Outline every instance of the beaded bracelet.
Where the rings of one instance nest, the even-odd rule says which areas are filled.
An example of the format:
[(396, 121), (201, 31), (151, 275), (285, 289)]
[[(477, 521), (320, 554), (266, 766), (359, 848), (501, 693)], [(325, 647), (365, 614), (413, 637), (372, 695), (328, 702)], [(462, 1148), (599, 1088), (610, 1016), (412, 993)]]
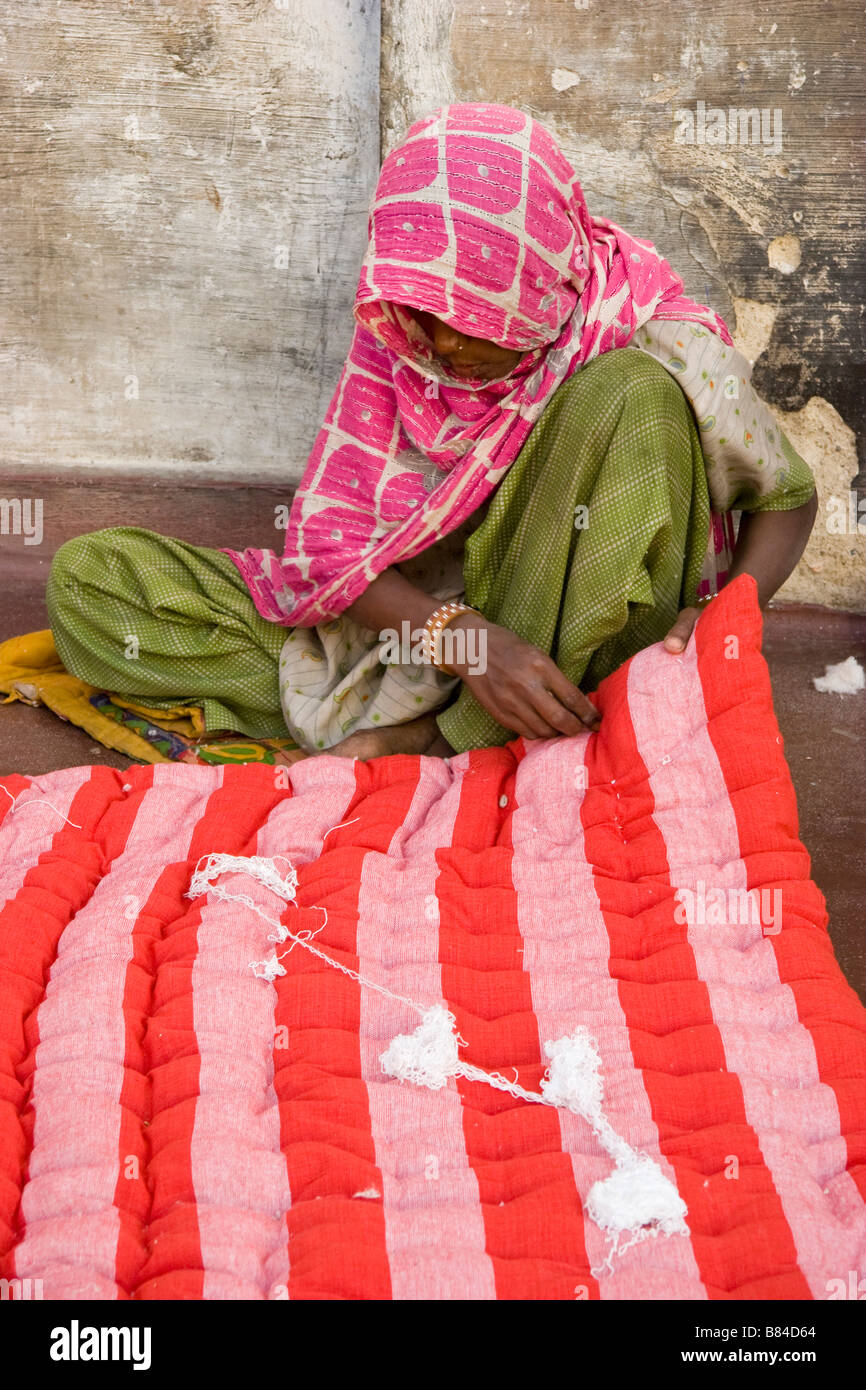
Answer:
[(426, 661), (449, 674), (454, 674), (442, 665), (441, 635), (445, 627), (458, 616), (464, 613), (473, 613), (482, 616), (478, 611), (460, 600), (449, 600), (431, 613), (424, 624), (426, 655)]

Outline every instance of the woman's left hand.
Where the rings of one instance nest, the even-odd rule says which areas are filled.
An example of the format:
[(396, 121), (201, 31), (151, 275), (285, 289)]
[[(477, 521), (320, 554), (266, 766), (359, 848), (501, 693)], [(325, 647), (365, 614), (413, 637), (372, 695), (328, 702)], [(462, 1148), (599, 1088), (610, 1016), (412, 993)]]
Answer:
[(700, 607), (687, 607), (680, 611), (674, 624), (664, 639), (663, 644), (666, 650), (676, 654), (680, 653), (685, 649), (701, 611)]
[[(759, 606), (763, 609), (792, 572), (804, 549), (818, 512), (817, 492), (800, 507), (784, 511), (742, 512), (733, 557), (727, 576), (727, 584), (744, 572), (750, 574), (755, 581)], [(664, 649), (676, 655), (684, 650), (698, 618), (710, 600), (702, 599), (698, 605), (682, 609), (663, 642)]]

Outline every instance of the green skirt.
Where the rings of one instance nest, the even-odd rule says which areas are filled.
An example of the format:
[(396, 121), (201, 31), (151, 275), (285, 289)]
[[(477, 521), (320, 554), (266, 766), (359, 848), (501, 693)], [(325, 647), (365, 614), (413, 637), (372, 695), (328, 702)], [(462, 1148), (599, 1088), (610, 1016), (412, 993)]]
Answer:
[[(639, 350), (626, 348), (603, 355), (572, 376), (556, 390), (495, 494), (488, 514), (466, 544), (464, 567), (467, 602), (551, 655), (565, 675), (588, 691), (630, 655), (665, 636), (680, 607), (694, 601), (708, 542), (709, 504), (704, 462), (692, 409), (678, 384), (661, 365)], [(54, 556), (47, 589), (49, 620), (59, 654), (68, 671), (99, 688), (160, 709), (184, 702), (202, 706), (207, 732), (228, 728), (258, 739), (286, 734), (280, 699), (279, 656), (290, 629), (261, 618), (235, 565), (227, 555), (137, 527), (115, 527), (86, 534), (63, 544)], [(457, 751), (507, 742), (514, 735), (486, 713), (465, 683), (436, 718), (442, 732)]]

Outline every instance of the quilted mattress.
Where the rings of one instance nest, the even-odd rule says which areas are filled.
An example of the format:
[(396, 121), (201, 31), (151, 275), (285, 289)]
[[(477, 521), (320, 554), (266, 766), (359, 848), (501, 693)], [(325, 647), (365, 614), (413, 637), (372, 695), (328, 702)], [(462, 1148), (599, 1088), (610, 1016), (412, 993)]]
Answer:
[[(599, 734), (509, 745), (441, 760), (400, 755), (365, 764), (322, 755), (283, 770), (260, 766), (83, 767), (0, 781), (0, 1278), (37, 1281), (44, 1299), (826, 1299), (851, 1270), (866, 1276), (866, 1013), (833, 958), (823, 897), (812, 881), (760, 646), (761, 622), (753, 580), (741, 577), (704, 613), (683, 657), (649, 647), (599, 687)], [(599, 1049), (606, 1121), (636, 1150), (652, 1158), (686, 1205), (685, 1227), (617, 1249), (587, 1212), (588, 1191), (613, 1165), (583, 1114), (527, 1101), (458, 1075), (436, 1090), (386, 1075), (381, 1054), (418, 1023), (404, 997), (454, 1014), (466, 1061), (538, 1092), (549, 1062), (543, 1044), (586, 1027)], [(298, 874), (294, 903), (240, 869), (219, 880), (233, 896), (187, 895), (196, 864), (213, 853), (267, 859)], [(251, 967), (275, 953), (270, 916), (294, 932), (271, 979)]]

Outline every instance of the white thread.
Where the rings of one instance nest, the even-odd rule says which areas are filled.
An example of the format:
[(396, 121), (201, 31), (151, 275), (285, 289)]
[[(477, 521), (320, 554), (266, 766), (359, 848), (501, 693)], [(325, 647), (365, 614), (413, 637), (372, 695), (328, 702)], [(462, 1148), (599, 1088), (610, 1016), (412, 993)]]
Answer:
[[(480, 1082), (525, 1101), (567, 1109), (584, 1117), (615, 1164), (612, 1174), (594, 1183), (586, 1198), (587, 1214), (605, 1233), (610, 1245), (604, 1265), (591, 1271), (596, 1278), (612, 1266), (613, 1259), (645, 1239), (659, 1235), (688, 1234), (686, 1206), (675, 1187), (649, 1155), (636, 1151), (618, 1135), (602, 1112), (603, 1086), (599, 1072), (600, 1058), (592, 1035), (582, 1026), (574, 1034), (545, 1044), (545, 1052), (552, 1062), (541, 1084), (542, 1093), (531, 1092), (495, 1072), (489, 1072), (461, 1061), (456, 1050), (466, 1042), (454, 1032), (456, 1020), (441, 1004), (428, 1009), (414, 1034), (397, 1036), (381, 1057), (383, 1071), (397, 1079), (439, 1090), (452, 1075)], [(623, 1243), (622, 1237), (627, 1231), (632, 1237)]]
[[(308, 933), (294, 933), (282, 923), (270, 917), (247, 895), (229, 893), (211, 880), (224, 872), (231, 871), (248, 873), (253, 877), (260, 877), (247, 866), (258, 858), (244, 859), (218, 854), (199, 857), (207, 860), (204, 870), (196, 869), (190, 884), (190, 889), (184, 896), (192, 898), (210, 891), (222, 900), (239, 902), (248, 907), (276, 929), (277, 935), (267, 939), (279, 942), (289, 939), (356, 981), (414, 1009), (420, 1013), (425, 1012), (409, 998), (396, 994), (374, 981), (366, 978), (313, 945)], [(295, 906), (294, 895), (296, 876), (293, 869), (294, 883), (280, 880), (276, 874), (268, 875), (267, 886), (271, 887)], [(266, 963), (250, 963), (256, 974), (256, 965), (264, 964), (272, 968), (271, 958)], [(269, 978), (286, 973), (279, 966)], [(274, 882), (282, 883), (282, 889), (274, 888)], [(327, 911), (323, 908), (317, 907), (309, 910)], [(271, 861), (261, 860), (266, 865)]]
[(12, 802), (12, 809), (10, 815), (23, 807), (30, 806), (37, 804), (46, 804), (60, 816), (62, 820), (74, 828), (84, 828), (80, 825), (72, 822), (55, 806), (51, 802), (44, 798), (36, 798), (27, 802), (20, 802), (20, 798), (23, 793), (30, 788), (25, 788), (19, 793), (17, 798), (12, 795), (5, 786), (0, 785), (0, 789), (8, 796)]
[(323, 840), (331, 833), (337, 829), (353, 824), (360, 820), (360, 817), (356, 817), (351, 820), (336, 825), (325, 832)]
[[(648, 1155), (632, 1151), (632, 1156), (626, 1162), (619, 1162), (607, 1178), (596, 1182), (587, 1194), (586, 1209), (591, 1219), (606, 1232), (612, 1243), (606, 1259), (600, 1269), (591, 1271), (596, 1277), (606, 1269), (611, 1270), (614, 1257), (646, 1239), (660, 1235), (689, 1234), (685, 1219), (687, 1208), (676, 1188)], [(631, 1231), (631, 1239), (620, 1244), (625, 1231)]]
[[(595, 1277), (612, 1266), (613, 1258), (648, 1237), (660, 1235), (689, 1234), (685, 1219), (687, 1208), (674, 1185), (647, 1154), (636, 1151), (613, 1129), (602, 1110), (604, 1091), (600, 1069), (601, 1059), (594, 1038), (582, 1025), (572, 1035), (545, 1044), (545, 1052), (552, 1062), (540, 1086), (550, 1100), (584, 1116), (616, 1166), (607, 1178), (595, 1182), (587, 1195), (586, 1206), (590, 1218), (607, 1234), (612, 1243), (604, 1265), (591, 1271)], [(619, 1243), (625, 1230), (632, 1232), (632, 1238), (624, 1244)]]
[(278, 975), (285, 973), (280, 967), (276, 956), (276, 952), (272, 952), (271, 956), (264, 961), (250, 962), (250, 967), (256, 977), (264, 979), (271, 984)]
[[(190, 884), (191, 891), (197, 888), (197, 892), (191, 892), (186, 896), (195, 896), (207, 890), (210, 878), (226, 872), (245, 873), (261, 882), (286, 901), (294, 901), (297, 887), (297, 874), (289, 860), (282, 856), (264, 857), (258, 856), (244, 857), (213, 853), (200, 856)], [(289, 866), (289, 874), (284, 878), (280, 878), (274, 865), (277, 859), (283, 859)], [(204, 870), (198, 869), (202, 859), (206, 860)]]
[[(230, 893), (213, 881), (225, 872), (246, 873), (296, 908), (297, 873), (287, 859), (289, 873), (281, 879), (272, 859), (255, 856), (247, 858), (213, 853), (199, 858), (186, 897), (191, 898), (210, 892), (222, 900), (243, 903), (276, 929), (267, 939), (279, 943), (288, 939), (293, 943), (279, 958), (274, 950), (268, 960), (250, 963), (254, 974), (270, 982), (286, 972), (279, 962), (296, 944), (364, 986), (412, 1009), (422, 1017), (412, 1034), (398, 1034), (379, 1058), (384, 1073), (396, 1079), (438, 1091), (454, 1076), (479, 1082), (528, 1102), (566, 1109), (584, 1118), (615, 1165), (611, 1175), (594, 1183), (586, 1198), (587, 1213), (612, 1243), (604, 1265), (594, 1275), (611, 1266), (613, 1259), (647, 1237), (687, 1233), (686, 1206), (676, 1188), (650, 1156), (635, 1149), (615, 1131), (602, 1111), (604, 1091), (598, 1046), (588, 1029), (580, 1025), (571, 1035), (543, 1044), (550, 1062), (538, 1092), (527, 1091), (515, 1081), (460, 1060), (459, 1049), (467, 1044), (456, 1030), (456, 1017), (441, 1003), (425, 1007), (356, 972), (311, 943), (327, 923), (327, 911), (320, 927), (295, 932), (266, 914), (248, 895)], [(632, 1238), (621, 1243), (627, 1231)]]

